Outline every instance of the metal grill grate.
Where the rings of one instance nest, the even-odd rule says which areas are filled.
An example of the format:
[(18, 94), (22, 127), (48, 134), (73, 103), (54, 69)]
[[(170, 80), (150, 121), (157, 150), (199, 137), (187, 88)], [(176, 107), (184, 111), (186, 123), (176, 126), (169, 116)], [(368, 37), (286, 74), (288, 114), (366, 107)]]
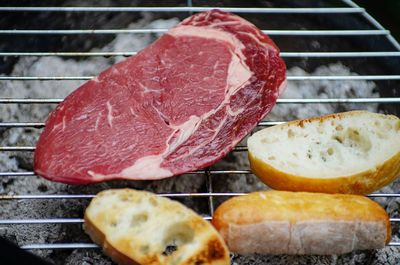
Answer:
[[(285, 58), (335, 58), (400, 57), (400, 44), (391, 36), (389, 31), (384, 28), (362, 8), (357, 5), (350, 0), (341, 0), (347, 7), (301, 8), (235, 8), (218, 7), (224, 10), (237, 13), (267, 14), (352, 14), (360, 16), (375, 29), (315, 30), (262, 30), (272, 36), (346, 36), (355, 37), (384, 36), (394, 49), (389, 51), (311, 52), (306, 51), (286, 52), (280, 54)], [(188, 0), (186, 7), (0, 7), (0, 11), (19, 12), (146, 12), (197, 12), (210, 10), (212, 7), (193, 7), (192, 2)], [(164, 32), (168, 29), (100, 29), (88, 30), (84, 29), (62, 30), (55, 29), (47, 30), (1, 29), (0, 35), (67, 35), (90, 34), (147, 34)], [(244, 169), (238, 170), (210, 170), (206, 169), (188, 173), (205, 175), (206, 179), (207, 193), (188, 193), (160, 194), (160, 196), (177, 197), (199, 197), (208, 198), (209, 214), (205, 219), (210, 219), (214, 210), (214, 198), (240, 195), (244, 193), (221, 193), (213, 192), (213, 176), (223, 174), (252, 174), (249, 170)], [(400, 104), (400, 97), (381, 97), (379, 98), (332, 98), (328, 99), (306, 98), (280, 99), (277, 104), (300, 104), (355, 103), (359, 104), (368, 103), (377, 103), (384, 104), (389, 103)], [(125, 52), (11, 52), (0, 52), (0, 57), (20, 56), (66, 56), (70, 57), (95, 56), (127, 56), (136, 54), (136, 51)], [(378, 75), (336, 76), (288, 76), (288, 81), (339, 80), (400, 80), (400, 75), (379, 74)], [(0, 201), (13, 200), (40, 200), (73, 199), (77, 200), (93, 198), (94, 194), (73, 194), (51, 195), (19, 194), (17, 195), (0, 195)], [(60, 224), (83, 223), (83, 219), (77, 218), (62, 218), (58, 219), (14, 219), (0, 220), (0, 225), (7, 225), (28, 224), (33, 226), (37, 224)], [(18, 80), (26, 82), (37, 80), (46, 81), (89, 80), (93, 76), (0, 76), (0, 82), (5, 82), (13, 80)], [(51, 243), (22, 245), (23, 249), (60, 249), (97, 248), (95, 244), (85, 243), (72, 243)], [(62, 99), (56, 98), (0, 98), (0, 104), (58, 104)], [(0, 128), (40, 128), (44, 127), (43, 121), (31, 121), (27, 122), (0, 122)], [(35, 150), (35, 146), (1, 146), (0, 151), (9, 151), (30, 152)], [(34, 172), (0, 172), (0, 177), (24, 177), (28, 178), (34, 176)], [(370, 194), (369, 197), (400, 197), (400, 193), (384, 194)], [(262, 121), (259, 126), (264, 127), (279, 124), (285, 121)], [(237, 146), (233, 151), (245, 153), (248, 149), (244, 146)], [(400, 242), (391, 241), (389, 246), (400, 246)], [(400, 218), (391, 217), (391, 223), (400, 222)]]

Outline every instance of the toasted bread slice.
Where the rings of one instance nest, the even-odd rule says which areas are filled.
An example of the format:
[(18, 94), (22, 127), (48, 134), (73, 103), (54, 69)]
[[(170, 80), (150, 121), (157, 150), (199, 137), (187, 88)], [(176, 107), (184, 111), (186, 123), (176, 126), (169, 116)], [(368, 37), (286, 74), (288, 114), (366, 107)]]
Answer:
[(364, 194), (377, 190), (395, 180), (400, 175), (400, 119), (391, 115), (376, 114), (364, 111), (352, 111), (290, 122), (258, 131), (248, 139), (249, 158), (252, 171), (265, 183), (272, 188), (280, 190), (324, 192), (329, 193), (341, 193)]
[(391, 230), (389, 218), (384, 209), (377, 203), (363, 196), (358, 195), (276, 191), (268, 191), (266, 192), (257, 192), (242, 196), (235, 197), (226, 201), (217, 208), (213, 217), (212, 223), (222, 235), (231, 251), (243, 254), (250, 253), (273, 254), (307, 254), (326, 255), (347, 253), (356, 250), (382, 248), (391, 240)]
[(117, 189), (100, 192), (91, 202), (85, 212), (85, 218), (84, 228), (94, 242), (102, 246), (105, 253), (119, 264), (150, 264), (155, 265), (162, 264), (169, 265), (192, 264), (206, 264), (221, 265), (230, 264), (229, 252), (223, 240), (211, 224), (191, 210), (179, 203), (163, 197), (159, 197), (149, 192), (137, 191), (129, 189)]

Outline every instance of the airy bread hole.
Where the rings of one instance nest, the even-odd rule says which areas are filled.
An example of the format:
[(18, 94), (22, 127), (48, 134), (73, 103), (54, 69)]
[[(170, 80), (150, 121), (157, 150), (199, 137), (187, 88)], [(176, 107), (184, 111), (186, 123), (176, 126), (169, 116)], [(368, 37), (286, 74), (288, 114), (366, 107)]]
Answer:
[(156, 199), (152, 197), (151, 198), (150, 196), (149, 201), (152, 206), (158, 206), (158, 203)]
[(378, 138), (383, 139), (387, 139), (388, 137), (386, 133), (385, 135), (385, 133), (381, 131), (377, 131), (376, 134), (378, 137)]
[(343, 138), (341, 136), (335, 135), (333, 137), (334, 141), (335, 140), (341, 144), (343, 143)]
[(329, 153), (327, 154), (331, 156), (331, 154), (332, 156), (334, 152), (333, 148), (328, 148), (327, 153)]
[(312, 159), (313, 155), (312, 157), (312, 152), (309, 148), (307, 151), (307, 157), (310, 159)]
[(389, 122), (385, 122), (385, 126), (387, 130), (392, 130), (392, 128), (393, 128), (391, 123)]
[(322, 161), (325, 162), (327, 161), (327, 159), (324, 152), (320, 152), (320, 156)]
[[(372, 148), (372, 144), (370, 139), (368, 135), (365, 133), (361, 133), (358, 129), (354, 128), (348, 128), (346, 131), (339, 134), (333, 136), (334, 141), (335, 140), (344, 146), (352, 148), (356, 153), (361, 154), (365, 154)], [(378, 137), (379, 135), (379, 130), (378, 132)]]
[(334, 150), (333, 148), (329, 148), (325, 151), (321, 151), (320, 153), (320, 157), (323, 162), (327, 162), (328, 158), (334, 154)]
[(130, 197), (128, 194), (120, 194), (119, 197), (119, 199), (123, 202), (129, 201)]
[(341, 125), (337, 125), (335, 128), (336, 131), (342, 131), (343, 130), (343, 126)]
[(167, 256), (172, 254), (179, 249), (180, 246), (187, 244), (193, 241), (194, 237), (194, 232), (192, 228), (186, 224), (182, 222), (178, 223), (176, 223), (170, 226), (165, 235), (164, 234), (164, 238), (163, 242), (165, 247), (164, 248), (162, 254), (163, 255)]
[(292, 138), (296, 135), (294, 133), (290, 128), (287, 133), (288, 137), (288, 138)]
[(130, 225), (131, 227), (135, 227), (139, 226), (148, 220), (148, 214), (146, 213), (141, 213), (133, 215), (131, 221)]
[(265, 137), (260, 140), (262, 142), (260, 143), (266, 144), (278, 142), (280, 140), (276, 137)]
[(177, 246), (173, 244), (171, 245), (167, 245), (165, 249), (162, 253), (162, 255), (167, 256), (171, 255), (171, 254), (177, 250)]
[(108, 221), (108, 225), (113, 228), (117, 227), (118, 223), (117, 220), (113, 219), (112, 219)]
[(368, 136), (364, 134), (360, 134), (360, 132), (356, 129), (349, 128), (347, 131), (347, 137), (349, 140), (350, 147), (354, 146), (360, 149), (364, 152), (368, 152), (371, 149), (372, 145), (370, 140)]
[(141, 245), (139, 249), (142, 254), (147, 255), (150, 249), (151, 248), (147, 245)]

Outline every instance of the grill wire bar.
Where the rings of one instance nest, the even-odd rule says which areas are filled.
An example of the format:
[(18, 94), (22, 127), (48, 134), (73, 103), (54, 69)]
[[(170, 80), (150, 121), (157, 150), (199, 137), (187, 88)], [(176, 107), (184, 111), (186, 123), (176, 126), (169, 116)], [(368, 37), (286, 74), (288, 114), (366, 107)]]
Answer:
[[(45, 123), (43, 122), (20, 122), (8, 123), (4, 123), (0, 122), (0, 128), (7, 128), (22, 127), (26, 127), (41, 128), (45, 126)], [(259, 122), (258, 126), (271, 126), (278, 125), (284, 123), (283, 121), (261, 121), (263, 122)]]
[[(69, 195), (71, 194), (49, 194), (47, 195), (0, 195), (0, 200), (33, 200), (42, 199), (46, 200), (61, 199), (91, 199), (95, 197), (95, 195), (81, 194)], [(211, 196), (216, 197), (224, 197), (239, 196), (247, 193), (233, 193), (235, 192), (223, 193), (207, 192), (205, 193), (171, 193), (157, 194), (158, 196), (174, 198), (191, 197), (207, 197)], [(400, 197), (400, 193), (374, 193), (366, 196), (373, 198), (390, 197), (395, 198)], [(238, 174), (233, 169), (230, 173)], [(252, 174), (249, 170), (246, 174)], [(212, 188), (212, 184), (208, 187)], [(202, 173), (205, 174), (205, 172)]]
[[(300, 58), (305, 57), (314, 58), (337, 57), (344, 58), (383, 57), (400, 57), (400, 51), (375, 51), (373, 52), (281, 52), (280, 56), (284, 58)], [(5, 56), (3, 57), (12, 56), (63, 56), (70, 57), (74, 56), (78, 57), (93, 56), (130, 56), (138, 54), (134, 51), (128, 51), (126, 52), (0, 52), (0, 56)]]
[[(321, 99), (315, 98), (309, 98), (301, 99), (297, 98), (289, 99), (278, 99), (276, 104), (318, 104), (341, 103), (400, 103), (400, 97), (389, 97), (385, 98), (381, 97), (379, 98), (325, 98)], [(64, 100), (59, 98), (39, 99), (28, 98), (26, 99), (16, 99), (0, 98), (0, 104), (58, 104)]]
[[(272, 36), (385, 36), (397, 51), (347, 52), (281, 52), (283, 58), (326, 58), (330, 57), (343, 58), (384, 57), (400, 57), (400, 46), (390, 33), (362, 8), (350, 0), (340, 0), (349, 7), (331, 8), (242, 8), (230, 7), (221, 9), (229, 12), (242, 13), (287, 14), (357, 14), (362, 16), (376, 28), (371, 30), (263, 30), (263, 32)], [(187, 7), (0, 7), (0, 12), (150, 12), (199, 12), (211, 10), (211, 7), (193, 7), (192, 0), (187, 0)], [(70, 30), (58, 29), (47, 30), (37, 29), (33, 30), (21, 29), (0, 29), (0, 35), (61, 35), (88, 34), (149, 34), (165, 32), (169, 29), (74, 29)], [(187, 173), (205, 175), (207, 192), (203, 193), (181, 193), (159, 194), (157, 195), (174, 198), (189, 197), (208, 198), (209, 206), (209, 215), (203, 218), (210, 221), (214, 208), (214, 197), (224, 197), (244, 195), (246, 193), (213, 193), (212, 176), (222, 174), (251, 174), (251, 170), (210, 170), (206, 169)], [(390, 98), (321, 99), (280, 99), (277, 104), (358, 103), (400, 103), (400, 98), (392, 97)], [(135, 50), (125, 52), (0, 52), (1, 57), (18, 56), (125, 56), (136, 55)], [(357, 76), (288, 76), (288, 81), (339, 80), (400, 80), (400, 75), (361, 75)], [(60, 194), (30, 195), (0, 195), (0, 201), (40, 199), (44, 200), (67, 199), (92, 199), (95, 195), (88, 194)], [(52, 219), (18, 219), (0, 220), (0, 225), (12, 225), (27, 224), (31, 225), (54, 224), (83, 224), (83, 218), (65, 218)], [(0, 81), (32, 81), (36, 80), (45, 81), (90, 80), (94, 76), (0, 76)], [(20, 246), (24, 249), (98, 249), (97, 245), (90, 243), (40, 243)], [(0, 104), (58, 104), (62, 99), (34, 99), (0, 98)], [(44, 122), (0, 122), (0, 128), (44, 128)], [(0, 177), (35, 177), (35, 172), (0, 172)], [(32, 146), (6, 146), (0, 147), (0, 151), (21, 151), (30, 152), (36, 148)], [(387, 194), (383, 193), (375, 193), (367, 196), (373, 198), (400, 198), (400, 193)], [(263, 121), (258, 126), (270, 126), (282, 123), (284, 121)], [(246, 151), (247, 147), (239, 146), (233, 151)], [(400, 218), (389, 218), (392, 223), (400, 223)], [(389, 246), (400, 246), (400, 242), (390, 242)]]
[[(164, 33), (168, 31), (168, 29), (81, 29), (77, 30), (0, 30), (0, 34), (13, 35), (24, 35), (29, 34), (40, 35), (64, 35), (87, 34), (134, 34), (157, 33)], [(391, 33), (387, 30), (262, 30), (263, 33), (273, 36), (340, 36), (353, 36), (376, 35), (387, 35)]]
[[(385, 29), (380, 23), (364, 10), (362, 13), (362, 16), (367, 20), (379, 30), (385, 30)], [(387, 38), (393, 45), (399, 52), (400, 50), (400, 45), (398, 41), (392, 36), (389, 34), (388, 33)], [(342, 0), (344, 3), (354, 8), (359, 8), (359, 6), (351, 0)]]
[[(0, 225), (10, 225), (29, 224), (76, 224), (80, 224), (84, 223), (84, 219), (74, 218), (60, 218), (56, 219), (20, 219), (4, 220), (0, 220)], [(390, 218), (390, 222), (394, 223), (399, 222), (400, 222), (400, 218)], [(206, 220), (210, 220), (213, 218), (210, 216), (204, 216), (203, 218)]]
[[(28, 12), (26, 11), (35, 12), (79, 12), (200, 12), (213, 10), (215, 7), (191, 7), (186, 7), (0, 7), (0, 11), (21, 12)], [(316, 14), (355, 13), (361, 13), (366, 12), (364, 8), (357, 7), (337, 8), (250, 8), (228, 7), (218, 7), (220, 10), (237, 13), (252, 13), (275, 14), (280, 14), (284, 13), (291, 14), (311, 14), (318, 13)]]
[[(89, 243), (55, 243), (51, 244), (33, 244), (27, 245), (20, 247), (23, 249), (29, 250), (40, 249), (100, 249), (97, 245)], [(396, 247), (400, 246), (400, 243), (395, 242), (391, 242), (387, 245), (390, 246), (396, 246)]]
[[(400, 80), (400, 75), (354, 75), (352, 76), (287, 76), (287, 81), (315, 81), (328, 80), (332, 81), (343, 80)], [(70, 80), (89, 80), (95, 77), (93, 76), (0, 76), (0, 81), (5, 80), (33, 81), (49, 81)]]

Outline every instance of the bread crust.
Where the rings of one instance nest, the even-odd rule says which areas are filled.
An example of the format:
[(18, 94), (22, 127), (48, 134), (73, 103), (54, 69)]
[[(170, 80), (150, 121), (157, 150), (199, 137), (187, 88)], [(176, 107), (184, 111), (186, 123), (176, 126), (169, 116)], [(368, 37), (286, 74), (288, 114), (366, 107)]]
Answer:
[[(291, 174), (275, 167), (265, 162), (258, 158), (249, 150), (248, 156), (252, 172), (262, 181), (270, 187), (277, 190), (298, 191), (333, 193), (360, 194), (367, 194), (377, 190), (393, 182), (396, 178), (400, 176), (400, 151), (376, 167), (365, 170), (356, 174), (329, 178), (315, 178), (304, 176)], [(335, 119), (342, 119), (351, 116), (359, 115), (361, 113), (367, 113), (364, 111), (352, 111), (350, 112), (340, 113), (334, 114), (302, 120), (292, 121), (278, 126), (289, 128), (293, 126), (298, 126), (303, 127), (305, 123), (319, 122), (322, 123), (328, 120)], [(396, 116), (386, 115), (387, 118), (399, 120)]]
[(367, 194), (377, 190), (393, 182), (400, 174), (400, 153), (398, 153), (374, 170), (369, 170), (349, 176), (322, 179), (310, 178), (303, 176), (298, 176), (281, 171), (265, 163), (254, 156), (249, 151), (249, 159), (252, 172), (262, 181), (270, 187), (277, 190), (297, 191), (320, 192), (326, 193), (363, 194)]
[(268, 191), (266, 192), (256, 192), (246, 195), (232, 198), (223, 203), (216, 209), (212, 222), (227, 243), (230, 250), (242, 254), (254, 253), (267, 254), (308, 254), (325, 255), (346, 253), (358, 249), (364, 249), (383, 248), (391, 239), (391, 230), (389, 218), (385, 210), (375, 202), (365, 197), (356, 195), (311, 193), (302, 192)]
[[(92, 201), (84, 213), (84, 229), (94, 242), (102, 247), (104, 252), (114, 261), (118, 264), (125, 265), (149, 264), (153, 265), (170, 264), (182, 265), (199, 264), (223, 265), (230, 264), (229, 252), (222, 238), (209, 222), (179, 203), (166, 198), (158, 197), (151, 193), (126, 189), (117, 189), (100, 192)], [(147, 217), (155, 221), (156, 227), (148, 231), (149, 226), (143, 226), (142, 230), (133, 230), (124, 226), (124, 222), (130, 224), (137, 221), (135, 217), (135, 208), (143, 209), (153, 216)], [(178, 245), (177, 249), (170, 254), (163, 254), (169, 237), (185, 237), (186, 230), (190, 231), (192, 237), (188, 238), (187, 242)], [(107, 227), (115, 221), (115, 229), (122, 229), (122, 233)], [(141, 253), (140, 247), (146, 245), (146, 254)], [(122, 201), (114, 202), (117, 195)], [(149, 204), (143, 204), (143, 201), (149, 201)], [(111, 201), (110, 196), (115, 196)]]
[(104, 253), (112, 259), (112, 260), (118, 264), (123, 265), (140, 265), (140, 264), (131, 259), (122, 253), (122, 252), (115, 248), (111, 245), (106, 243), (106, 239), (104, 234), (96, 227), (96, 225), (91, 222), (90, 218), (89, 218), (85, 216), (84, 221), (85, 219), (85, 222), (83, 226), (85, 231), (96, 244), (102, 246), (103, 248)]

